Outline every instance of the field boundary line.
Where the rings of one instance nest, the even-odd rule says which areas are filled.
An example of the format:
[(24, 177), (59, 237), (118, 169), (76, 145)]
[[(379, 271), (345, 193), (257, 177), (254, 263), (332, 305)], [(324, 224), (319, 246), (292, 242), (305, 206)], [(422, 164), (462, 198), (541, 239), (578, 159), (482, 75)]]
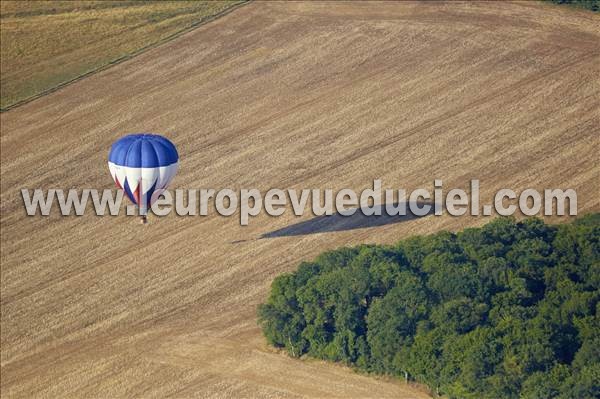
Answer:
[(0, 114), (33, 101), (39, 98), (59, 90), (64, 87), (76, 82), (129, 60), (149, 50), (156, 48), (185, 34), (199, 27), (209, 23), (234, 11), (249, 3), (252, 0), (241, 0), (240, 2), (228, 8), (194, 23), (185, 28), (166, 37), (113, 60), (96, 68), (75, 77), (43, 91), (18, 101), (3, 108), (0, 108)]

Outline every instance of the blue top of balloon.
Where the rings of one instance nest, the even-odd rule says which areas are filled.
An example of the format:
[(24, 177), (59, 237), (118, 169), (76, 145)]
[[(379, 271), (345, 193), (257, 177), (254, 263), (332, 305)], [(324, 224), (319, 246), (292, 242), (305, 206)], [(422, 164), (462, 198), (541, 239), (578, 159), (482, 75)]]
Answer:
[(151, 134), (132, 134), (123, 137), (115, 142), (112, 146), (109, 155), (109, 161), (117, 165), (128, 167), (154, 168), (167, 166), (178, 162), (178, 153), (173, 143), (164, 137), (159, 135)]

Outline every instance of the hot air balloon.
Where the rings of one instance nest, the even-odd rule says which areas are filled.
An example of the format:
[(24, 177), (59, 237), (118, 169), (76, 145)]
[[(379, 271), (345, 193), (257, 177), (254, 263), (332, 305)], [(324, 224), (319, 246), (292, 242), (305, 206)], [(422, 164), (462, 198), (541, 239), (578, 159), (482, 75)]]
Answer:
[(129, 199), (140, 208), (140, 213), (142, 217), (142, 223), (146, 222), (146, 211), (158, 197), (160, 193), (165, 190), (177, 172), (178, 164), (178, 153), (174, 144), (163, 136), (152, 134), (132, 134), (123, 137), (112, 144), (108, 159), (108, 166), (114, 181), (119, 188), (124, 190)]

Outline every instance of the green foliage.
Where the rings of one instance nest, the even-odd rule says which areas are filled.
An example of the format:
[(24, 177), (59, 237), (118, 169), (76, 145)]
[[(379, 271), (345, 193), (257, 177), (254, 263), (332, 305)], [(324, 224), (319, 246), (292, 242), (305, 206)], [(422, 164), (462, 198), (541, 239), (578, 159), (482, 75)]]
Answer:
[(453, 398), (600, 398), (600, 214), (593, 214), (566, 225), (547, 225), (537, 218), (518, 222), (510, 218), (500, 218), (481, 228), (466, 230), (457, 234), (446, 232), (406, 239), (393, 246), (358, 246), (324, 253), (313, 262), (301, 264), (296, 272), (279, 276), (274, 280), (267, 303), (259, 306), (259, 322), (269, 343), (285, 349), (293, 356), (307, 355), (348, 364), (370, 372), (394, 375), (428, 384), (432, 390)]
[(553, 3), (558, 4), (565, 4), (574, 6), (591, 10), (596, 12), (600, 11), (600, 0), (548, 0)]

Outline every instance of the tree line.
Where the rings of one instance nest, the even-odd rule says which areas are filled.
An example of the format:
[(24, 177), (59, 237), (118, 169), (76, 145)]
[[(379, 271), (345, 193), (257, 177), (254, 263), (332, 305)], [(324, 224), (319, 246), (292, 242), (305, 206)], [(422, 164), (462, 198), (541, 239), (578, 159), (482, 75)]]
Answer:
[(548, 0), (553, 3), (558, 4), (565, 4), (583, 8), (597, 12), (600, 11), (600, 0)]
[(433, 392), (456, 398), (599, 398), (600, 394), (600, 214), (592, 214), (568, 224), (549, 225), (535, 218), (518, 222), (511, 218), (499, 218), (480, 228), (470, 228), (458, 233), (445, 232), (405, 239), (394, 245), (364, 245), (322, 253), (314, 262), (303, 262), (295, 272), (281, 275), (273, 281), (267, 302), (258, 308), (259, 322), (269, 343), (296, 357), (304, 355), (347, 364), (368, 372), (391, 375), (427, 384)]

